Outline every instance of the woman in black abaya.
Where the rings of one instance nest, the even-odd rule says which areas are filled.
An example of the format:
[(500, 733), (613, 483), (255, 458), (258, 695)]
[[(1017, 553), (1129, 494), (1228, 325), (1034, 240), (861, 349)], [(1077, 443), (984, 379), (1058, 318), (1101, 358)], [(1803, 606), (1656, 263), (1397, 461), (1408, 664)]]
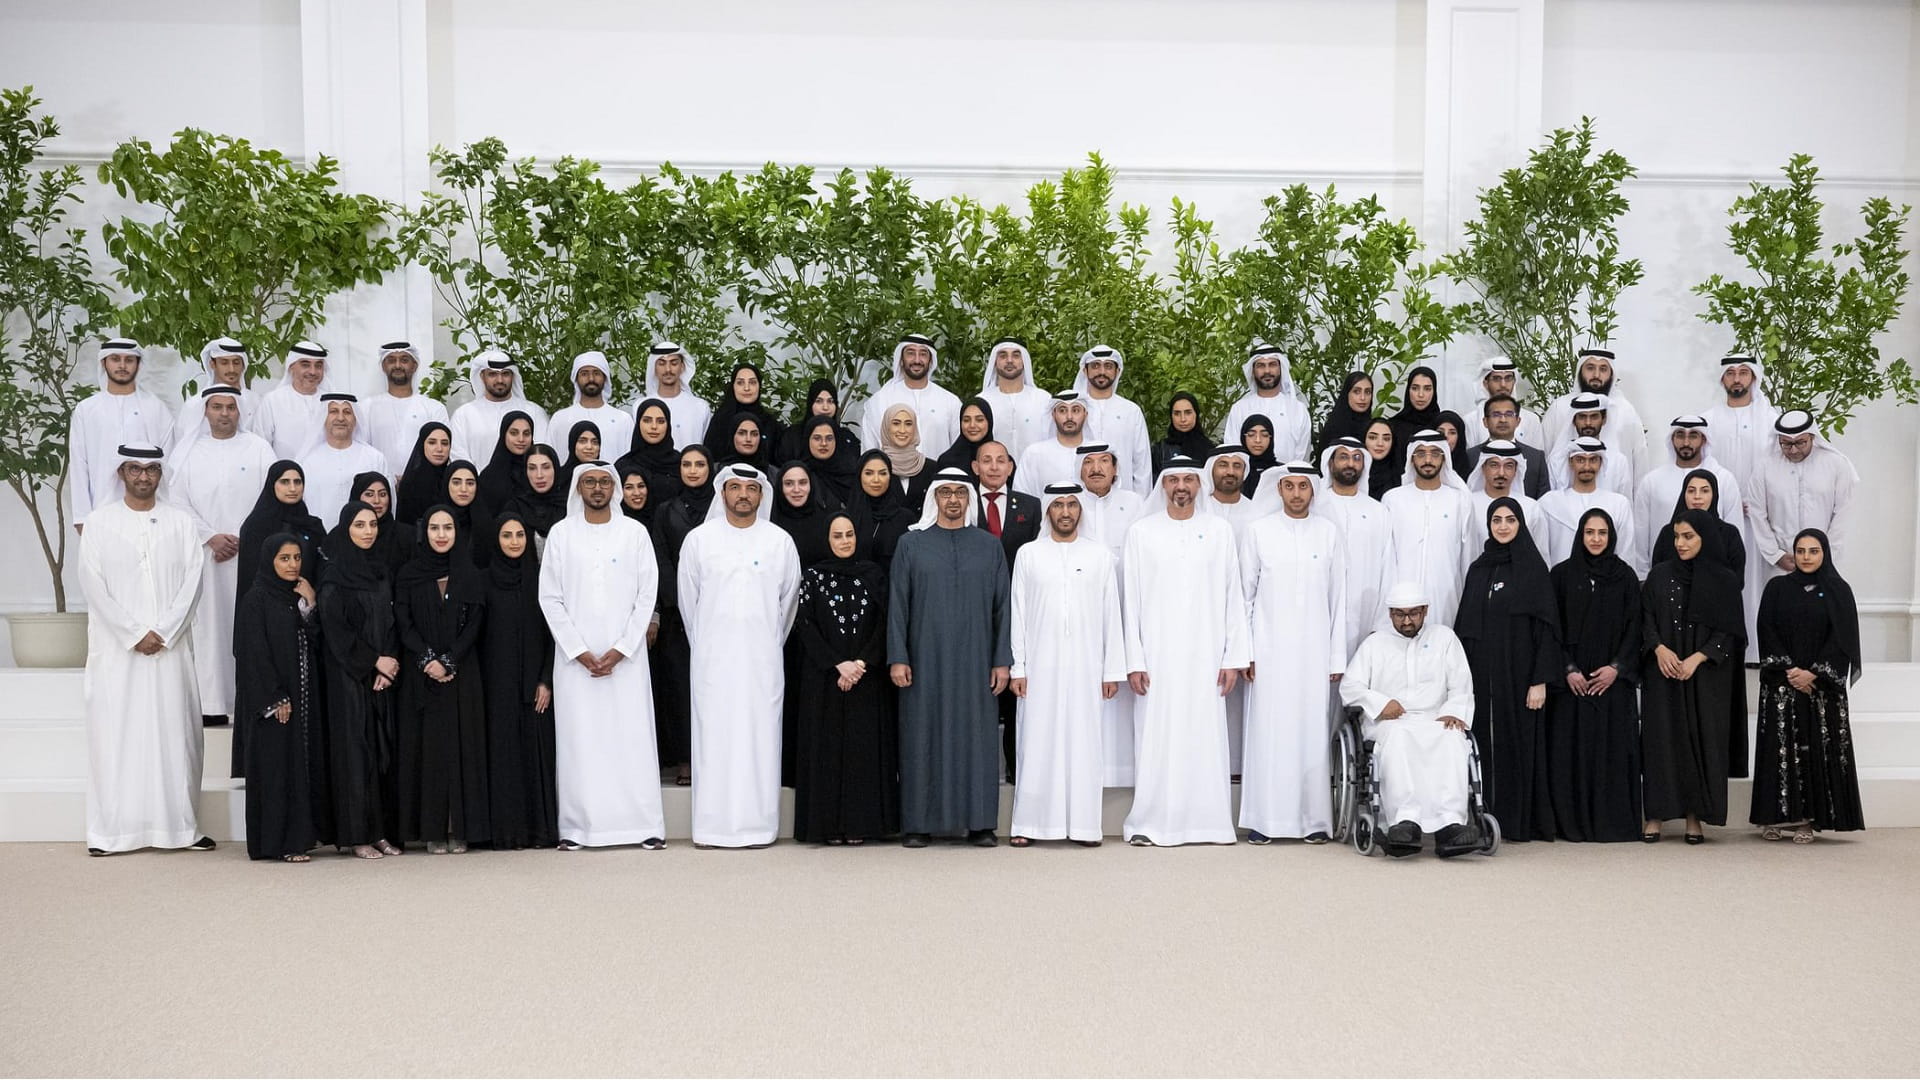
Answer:
[(1544, 730), (1546, 684), (1563, 670), (1558, 640), (1559, 619), (1547, 571), (1515, 499), (1504, 497), (1493, 500), (1487, 508), (1488, 541), (1467, 572), (1454, 629), (1467, 654), (1473, 677), (1475, 714), (1471, 730), (1479, 748), (1487, 800), (1505, 838), (1517, 841), (1554, 839), (1554, 813), (1548, 787), (1548, 746)]
[(839, 422), (843, 411), (838, 392), (832, 381), (824, 378), (816, 378), (809, 385), (806, 405), (792, 424), (786, 428), (776, 447), (777, 459), (784, 461), (808, 457), (806, 441), (816, 421), (824, 418), (833, 425), (839, 443), (856, 448), (859, 444), (859, 435)]
[(1373, 421), (1374, 383), (1371, 375), (1363, 371), (1354, 371), (1345, 375), (1340, 392), (1322, 425), (1314, 444), (1315, 460), (1326, 447), (1342, 437), (1350, 436), (1363, 441), (1369, 424)]
[(1740, 726), (1744, 748), (1745, 703), (1743, 658), (1745, 634), (1740, 581), (1727, 567), (1719, 546), (1718, 519), (1704, 511), (1688, 509), (1672, 526), (1676, 559), (1652, 566), (1642, 590), (1643, 660), (1641, 732), (1643, 780), (1643, 840), (1657, 842), (1663, 821), (1684, 817), (1688, 844), (1704, 842), (1702, 824), (1725, 825), (1728, 781), (1734, 757), (1732, 728)]
[(806, 463), (833, 507), (844, 506), (851, 497), (859, 465), (858, 437), (847, 435), (846, 429), (825, 417), (815, 416), (803, 430), (802, 453), (797, 459)]
[(576, 462), (561, 467), (556, 451), (542, 444), (535, 444), (526, 457), (528, 489), (501, 511), (518, 514), (536, 538), (536, 546), (542, 542), (553, 525), (565, 517), (568, 493), (571, 488), (571, 478)]
[(423, 517), (413, 556), (395, 582), (395, 618), (404, 653), (399, 723), (401, 807), (404, 837), (424, 841), (430, 853), (464, 852), (468, 843), (489, 840), (484, 686), (475, 655), (485, 613), (485, 586), (471, 559), (472, 539), (462, 535), (452, 506), (434, 506)]
[(884, 572), (859, 549), (860, 533), (849, 514), (835, 514), (829, 527), (830, 557), (803, 571), (792, 640), (799, 645), (798, 675), (789, 698), (798, 702), (795, 763), (795, 839), (803, 842), (856, 845), (899, 831), (898, 752), (890, 685), (884, 681), (887, 588)]
[(635, 411), (635, 427), (631, 442), (625, 453), (614, 463), (618, 474), (624, 477), (631, 471), (639, 471), (645, 474), (651, 500), (656, 508), (679, 492), (678, 466), (680, 453), (674, 447), (670, 408), (662, 400), (649, 398), (641, 402)]
[(409, 529), (409, 538), (420, 517), (428, 507), (445, 501), (447, 472), (451, 463), (451, 433), (447, 424), (435, 420), (422, 425), (400, 478), (394, 515), (397, 521)]
[(1251, 496), (1257, 491), (1262, 475), (1280, 464), (1274, 449), (1273, 424), (1265, 414), (1252, 414), (1243, 421), (1239, 435), (1240, 443), (1246, 450), (1248, 458), (1248, 466), (1242, 490), (1244, 495)]
[(319, 589), (319, 615), (325, 661), (326, 723), (336, 844), (351, 847), (358, 858), (373, 859), (402, 853), (390, 838), (399, 834), (395, 779), (395, 709), (399, 695), (400, 652), (392, 605), (392, 577), (377, 545), (387, 532), (374, 507), (357, 501), (348, 503), (325, 543), (330, 556)]
[(1405, 448), (1421, 430), (1438, 430), (1442, 410), (1437, 401), (1437, 376), (1431, 367), (1421, 365), (1413, 368), (1407, 373), (1403, 406), (1400, 411), (1386, 420), (1393, 429), (1395, 446)]
[(1151, 449), (1151, 459), (1155, 478), (1165, 467), (1166, 461), (1175, 456), (1183, 455), (1201, 463), (1211, 456), (1216, 444), (1207, 435), (1199, 412), (1197, 399), (1188, 391), (1176, 391), (1169, 400), (1169, 422), (1163, 439), (1155, 443)]
[(785, 429), (763, 402), (763, 378), (760, 369), (752, 363), (736, 364), (729, 381), (727, 396), (717, 404), (701, 444), (711, 448), (724, 458), (732, 446), (731, 437), (736, 428), (734, 421), (738, 415), (749, 415), (755, 418), (763, 440), (776, 446)]
[(857, 486), (847, 505), (847, 510), (859, 533), (862, 551), (885, 571), (889, 567), (899, 541), (919, 517), (919, 511), (910, 506), (893, 480), (889, 458), (883, 450), (873, 449), (860, 458)]
[[(504, 508), (518, 495), (528, 489), (525, 471), (525, 458), (535, 444), (534, 428), (530, 414), (514, 409), (503, 416), (499, 428), (499, 434), (488, 462), (479, 474), (479, 496), (488, 508)], [(476, 526), (485, 524), (475, 521)]]
[(992, 407), (983, 397), (968, 398), (962, 408), (959, 420), (959, 433), (953, 443), (941, 453), (935, 461), (935, 471), (953, 466), (970, 472), (980, 444), (995, 439)]
[(1673, 522), (1677, 522), (1684, 511), (1691, 509), (1706, 511), (1714, 520), (1714, 529), (1719, 535), (1718, 550), (1723, 564), (1744, 582), (1746, 559), (1745, 545), (1740, 529), (1720, 516), (1720, 497), (1717, 474), (1707, 469), (1694, 469), (1686, 474), (1669, 522), (1660, 526), (1652, 548), (1651, 563), (1659, 563), (1674, 560)]
[[(301, 575), (310, 598), (323, 566), (322, 544), (327, 527), (309, 512), (304, 501), (305, 472), (297, 462), (284, 458), (271, 466), (259, 497), (240, 528), (235, 556), (241, 568), (265, 566), (273, 554), (265, 548), (270, 537), (282, 533), (292, 535), (301, 547)], [(254, 725), (236, 724), (233, 731), (229, 774), (236, 779), (246, 777), (246, 746)], [(235, 604), (235, 626), (249, 590), (263, 579), (258, 575), (238, 574)], [(239, 661), (239, 635), (229, 646)]]
[(1615, 554), (1618, 537), (1612, 517), (1605, 510), (1591, 509), (1581, 518), (1570, 556), (1549, 571), (1559, 615), (1564, 671), (1550, 683), (1547, 722), (1549, 785), (1559, 837), (1573, 841), (1615, 842), (1636, 840), (1641, 832), (1639, 718), (1636, 687), (1640, 677), (1640, 583), (1630, 567)]
[(1400, 445), (1397, 440), (1397, 430), (1388, 420), (1375, 418), (1367, 427), (1361, 439), (1370, 459), (1368, 473), (1368, 496), (1379, 501), (1385, 492), (1399, 486), (1404, 470), (1404, 463), (1400, 455)]
[(1792, 552), (1796, 570), (1767, 582), (1758, 613), (1761, 688), (1750, 820), (1768, 840), (1780, 840), (1789, 829), (1795, 843), (1811, 843), (1816, 831), (1850, 831), (1864, 828), (1850, 726), (1848, 687), (1860, 677), (1862, 662), (1857, 607), (1852, 590), (1833, 565), (1827, 534), (1808, 528), (1796, 535)]
[(486, 614), (477, 656), (485, 692), (491, 841), (496, 850), (558, 845), (555, 738), (551, 700), (553, 644), (538, 598), (540, 566), (531, 526), (522, 515), (510, 510), (498, 516), (484, 546)]
[[(385, 474), (375, 471), (357, 474), (353, 479), (349, 497), (350, 502), (357, 501), (372, 509), (377, 519), (378, 534), (371, 553), (385, 567), (388, 581), (411, 556), (412, 531), (404, 533), (392, 512), (393, 499), (389, 482)], [(330, 530), (327, 542), (322, 543), (322, 552), (330, 561), (335, 547)]]
[(715, 494), (710, 481), (714, 462), (706, 447), (696, 444), (682, 449), (679, 461), (680, 493), (660, 506), (656, 513), (655, 547), (660, 573), (656, 601), (658, 628), (653, 644), (652, 686), (655, 705), (657, 745), (661, 766), (676, 768), (676, 785), (690, 786), (691, 731), (690, 646), (677, 605), (677, 573), (681, 548), (692, 530), (703, 524)]
[(308, 863), (311, 848), (330, 839), (325, 741), (319, 715), (320, 671), (311, 585), (303, 578), (302, 541), (291, 533), (276, 533), (262, 540), (252, 586), (243, 599), (235, 619), (236, 694), (235, 729), (246, 730), (245, 770), (249, 780), (246, 803), (247, 848), (250, 859)]

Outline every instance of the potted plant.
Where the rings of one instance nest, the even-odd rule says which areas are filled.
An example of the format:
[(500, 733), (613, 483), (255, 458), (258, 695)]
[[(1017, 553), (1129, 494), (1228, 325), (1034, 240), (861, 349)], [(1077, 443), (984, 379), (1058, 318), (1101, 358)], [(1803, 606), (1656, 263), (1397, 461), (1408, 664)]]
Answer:
[(84, 231), (65, 224), (72, 206), (80, 202), (81, 175), (75, 165), (48, 171), (37, 164), (44, 144), (59, 133), (55, 119), (34, 113), (40, 102), (29, 88), (0, 90), (0, 353), (9, 371), (0, 385), (0, 471), (31, 517), (51, 579), (53, 612), (8, 615), (14, 660), (21, 667), (82, 666), (86, 655), (86, 614), (68, 612), (63, 577), (69, 535), (63, 498), (67, 482), (69, 422), (74, 406), (95, 388), (74, 384), (79, 342), (113, 309), (109, 297), (94, 277), (84, 247)]

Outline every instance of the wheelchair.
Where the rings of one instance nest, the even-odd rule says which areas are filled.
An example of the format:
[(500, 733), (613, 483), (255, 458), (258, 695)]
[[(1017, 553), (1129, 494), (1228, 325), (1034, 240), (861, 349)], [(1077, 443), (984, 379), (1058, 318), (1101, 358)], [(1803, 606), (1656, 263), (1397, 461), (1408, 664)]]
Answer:
[[(1384, 831), (1389, 823), (1380, 822), (1381, 789), (1373, 754), (1374, 741), (1363, 738), (1363, 718), (1359, 707), (1344, 707), (1330, 742), (1330, 770), (1335, 842), (1350, 842), (1358, 854), (1365, 856), (1383, 852)], [(1498, 820), (1486, 809), (1477, 744), (1470, 731), (1460, 733), (1466, 738), (1469, 750), (1469, 788), (1468, 821), (1476, 826), (1479, 843), (1476, 853), (1492, 857), (1500, 848), (1501, 836)]]

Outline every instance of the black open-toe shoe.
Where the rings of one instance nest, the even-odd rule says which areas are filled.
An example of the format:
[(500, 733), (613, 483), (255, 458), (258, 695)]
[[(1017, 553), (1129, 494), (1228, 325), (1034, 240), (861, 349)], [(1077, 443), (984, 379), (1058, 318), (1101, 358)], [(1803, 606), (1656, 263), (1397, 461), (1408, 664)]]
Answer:
[(1641, 836), (1642, 843), (1651, 844), (1659, 842), (1662, 837), (1661, 831), (1656, 831), (1650, 832), (1643, 832)]
[(1687, 833), (1685, 836), (1685, 842), (1690, 845), (1696, 845), (1703, 844), (1706, 839), (1703, 833)]

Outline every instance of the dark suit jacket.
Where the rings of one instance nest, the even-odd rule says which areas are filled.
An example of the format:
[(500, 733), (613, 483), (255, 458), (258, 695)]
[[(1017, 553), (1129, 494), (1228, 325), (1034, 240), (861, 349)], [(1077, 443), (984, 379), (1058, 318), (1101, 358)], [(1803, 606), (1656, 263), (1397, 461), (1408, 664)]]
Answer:
[[(1000, 539), (1005, 553), (1007, 570), (1010, 576), (1015, 557), (1022, 546), (1036, 539), (1043, 524), (1038, 497), (1005, 488), (1006, 493), (1001, 500), (1002, 533)], [(980, 528), (985, 530), (987, 506), (983, 492), (980, 507)]]
[[(1519, 443), (1522, 458), (1526, 463), (1526, 473), (1523, 483), (1523, 494), (1537, 501), (1551, 489), (1547, 459), (1542, 451), (1523, 443)], [(1484, 442), (1468, 448), (1457, 456), (1457, 470), (1463, 478), (1469, 478), (1478, 465), (1478, 460), (1486, 444)]]

